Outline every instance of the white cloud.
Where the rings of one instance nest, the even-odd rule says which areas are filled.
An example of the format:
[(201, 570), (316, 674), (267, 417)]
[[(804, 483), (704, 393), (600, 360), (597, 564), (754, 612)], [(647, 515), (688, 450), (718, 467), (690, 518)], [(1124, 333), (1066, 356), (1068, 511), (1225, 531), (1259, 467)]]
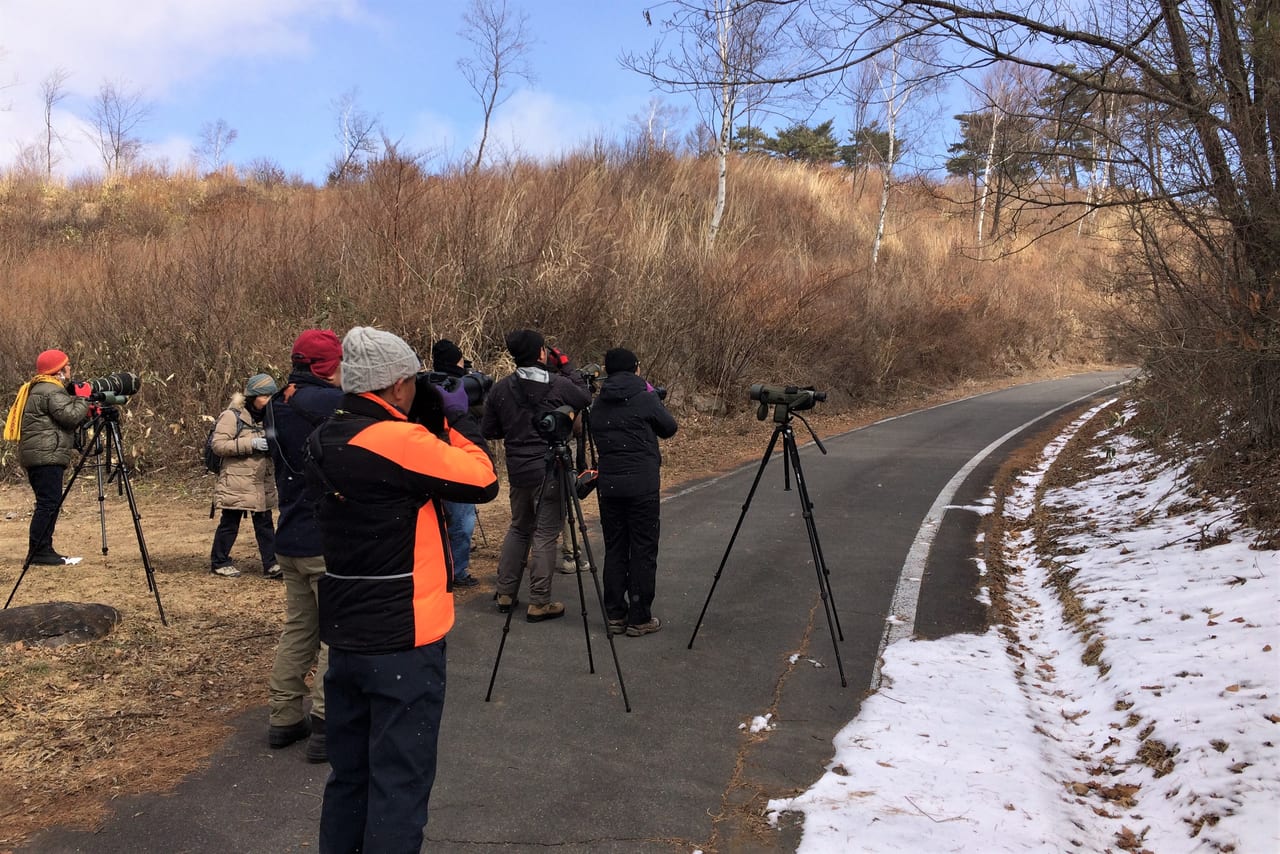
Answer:
[(459, 155), (459, 130), (449, 117), (432, 111), (422, 111), (412, 116), (410, 130), (402, 141), (408, 150), (426, 155), (429, 159), (448, 161)]
[[(44, 126), (41, 82), (58, 68), (68, 73), (63, 91), (72, 98), (90, 99), (107, 80), (150, 100), (167, 97), (228, 59), (304, 55), (310, 50), (309, 29), (331, 19), (368, 19), (359, 0), (221, 0), (215, 3), (141, 0), (0, 0), (0, 85), (9, 84), (0, 95), (0, 137), (17, 149), (41, 136)], [(95, 150), (86, 137), (84, 120), (68, 113), (55, 116), (55, 124), (65, 140), (62, 171), (68, 175), (101, 166)], [(168, 157), (175, 166), (184, 160), (174, 156), (182, 145), (167, 139), (148, 148), (148, 156)]]
[[(601, 115), (599, 109), (542, 91), (523, 89), (518, 91), (496, 112), (490, 133), (490, 142), (496, 155), (500, 152), (538, 158), (551, 157), (577, 148), (599, 137), (614, 137), (619, 133), (615, 117)], [(472, 144), (478, 143), (480, 133), (477, 128)]]
[(297, 55), (309, 50), (307, 26), (332, 17), (357, 17), (360, 9), (356, 0), (220, 0), (216, 3), (173, 2), (168, 0), (0, 0), (0, 43), (4, 50), (3, 64), (22, 86), (36, 86), (55, 67), (69, 70), (68, 91), (80, 95), (92, 94), (103, 80), (125, 80), (157, 97), (174, 85), (203, 73), (213, 64), (231, 57)]

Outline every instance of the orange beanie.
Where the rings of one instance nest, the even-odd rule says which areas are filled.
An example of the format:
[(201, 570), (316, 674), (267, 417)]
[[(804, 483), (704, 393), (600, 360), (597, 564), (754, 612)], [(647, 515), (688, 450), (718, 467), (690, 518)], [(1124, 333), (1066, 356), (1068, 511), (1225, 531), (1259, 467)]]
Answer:
[(36, 361), (36, 370), (38, 374), (47, 375), (53, 375), (69, 363), (69, 357), (63, 351), (55, 349), (48, 349), (39, 354)]

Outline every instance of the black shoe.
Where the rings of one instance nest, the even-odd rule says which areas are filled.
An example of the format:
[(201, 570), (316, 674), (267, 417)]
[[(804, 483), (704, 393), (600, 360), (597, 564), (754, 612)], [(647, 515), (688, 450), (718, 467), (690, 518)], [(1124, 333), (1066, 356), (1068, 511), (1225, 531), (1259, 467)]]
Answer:
[(311, 733), (308, 739), (305, 754), (306, 761), (313, 764), (327, 763), (328, 759), (324, 719), (311, 714)]
[(268, 741), (270, 749), (281, 749), (307, 737), (310, 733), (310, 728), (307, 720), (303, 719), (296, 724), (284, 726), (270, 725), (268, 736)]
[(47, 566), (62, 565), (66, 564), (66, 559), (62, 555), (51, 549), (38, 552), (31, 557), (30, 565), (43, 565)]
[(470, 574), (460, 577), (455, 577), (453, 580), (453, 588), (471, 588), (479, 585), (479, 580)]

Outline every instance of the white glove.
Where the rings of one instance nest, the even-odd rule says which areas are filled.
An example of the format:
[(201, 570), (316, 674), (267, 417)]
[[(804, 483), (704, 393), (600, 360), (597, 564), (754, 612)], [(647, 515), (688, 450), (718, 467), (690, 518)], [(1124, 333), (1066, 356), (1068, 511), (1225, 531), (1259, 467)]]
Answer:
[(259, 437), (252, 437), (251, 444), (254, 451), (267, 452), (269, 448), (268, 441), (265, 437), (257, 436)]

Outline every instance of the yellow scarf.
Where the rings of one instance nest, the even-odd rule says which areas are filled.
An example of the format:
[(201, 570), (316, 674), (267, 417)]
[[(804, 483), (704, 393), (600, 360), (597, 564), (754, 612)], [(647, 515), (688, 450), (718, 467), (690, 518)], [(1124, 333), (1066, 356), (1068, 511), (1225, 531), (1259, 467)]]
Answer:
[(4, 429), (4, 440), (9, 441), (20, 441), (22, 416), (29, 396), (30, 388), (35, 384), (42, 382), (49, 382), (62, 385), (62, 381), (55, 376), (38, 374), (32, 380), (25, 384), (19, 389), (14, 403), (7, 416)]

